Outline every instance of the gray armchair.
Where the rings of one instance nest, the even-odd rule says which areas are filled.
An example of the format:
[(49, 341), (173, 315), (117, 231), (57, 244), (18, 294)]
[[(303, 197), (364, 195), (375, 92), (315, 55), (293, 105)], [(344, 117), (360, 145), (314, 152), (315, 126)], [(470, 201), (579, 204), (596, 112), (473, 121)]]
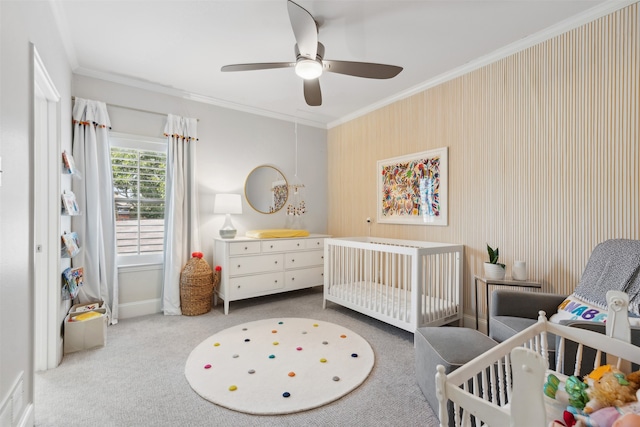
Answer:
[[(578, 285), (575, 290), (575, 295), (602, 307), (606, 307), (606, 291), (613, 289), (623, 291), (629, 295), (630, 316), (637, 316), (640, 312), (640, 240), (611, 239), (599, 244), (592, 253)], [(490, 311), (490, 337), (499, 343), (503, 341), (535, 323), (540, 310), (544, 310), (548, 318), (557, 312), (559, 306), (567, 296), (558, 294), (523, 292), (499, 289), (492, 292)], [(561, 322), (571, 326), (605, 333), (605, 324), (601, 323), (575, 320)], [(556, 342), (555, 337), (549, 337), (549, 362), (554, 366)], [(640, 327), (631, 327), (631, 342), (640, 347)], [(576, 346), (568, 342), (564, 351), (569, 355), (576, 351)], [(584, 360), (595, 359), (595, 353), (585, 353)], [(573, 367), (566, 366), (565, 373), (572, 373)]]
[(522, 292), (513, 290), (499, 289), (493, 292), (491, 296), (490, 317), (490, 337), (498, 342), (504, 341), (519, 332), (534, 324), (537, 320), (539, 311), (544, 310), (548, 318), (557, 311), (558, 307), (564, 300), (567, 296), (547, 293)]

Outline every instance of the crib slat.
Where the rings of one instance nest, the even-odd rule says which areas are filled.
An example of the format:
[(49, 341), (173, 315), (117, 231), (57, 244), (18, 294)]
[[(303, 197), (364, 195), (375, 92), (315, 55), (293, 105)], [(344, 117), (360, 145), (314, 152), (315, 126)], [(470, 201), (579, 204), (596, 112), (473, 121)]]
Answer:
[(564, 358), (565, 338), (561, 337), (559, 341), (558, 346), (556, 350), (556, 369), (555, 367), (556, 372), (563, 372), (562, 366), (564, 365)]
[(497, 364), (498, 374), (498, 382), (499, 380), (498, 387), (499, 391), (498, 400), (499, 404), (504, 405), (508, 402), (506, 401), (505, 386), (505, 377), (503, 364), (501, 359), (499, 359)]
[(508, 386), (506, 387), (507, 391), (507, 400), (510, 402), (512, 398), (512, 386), (511, 388), (512, 380), (511, 363), (509, 354), (508, 354), (504, 356), (505, 361), (506, 383)]
[(574, 375), (579, 376), (582, 362), (583, 348), (583, 344), (579, 342), (576, 354), (575, 366), (574, 371)]

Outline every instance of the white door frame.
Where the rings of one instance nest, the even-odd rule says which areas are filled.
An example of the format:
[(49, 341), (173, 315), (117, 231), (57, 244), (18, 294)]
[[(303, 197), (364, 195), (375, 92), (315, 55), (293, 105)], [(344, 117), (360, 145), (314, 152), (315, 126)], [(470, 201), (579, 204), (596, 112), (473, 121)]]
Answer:
[(60, 96), (47, 71), (34, 45), (30, 44), (33, 61), (33, 140), (34, 154), (33, 165), (34, 169), (33, 194), (34, 240), (33, 244), (34, 256), (33, 275), (34, 281), (34, 367), (36, 371), (58, 367), (62, 357), (61, 325), (58, 320), (61, 303), (61, 280), (59, 252), (60, 248), (60, 177), (61, 173), (60, 110)]

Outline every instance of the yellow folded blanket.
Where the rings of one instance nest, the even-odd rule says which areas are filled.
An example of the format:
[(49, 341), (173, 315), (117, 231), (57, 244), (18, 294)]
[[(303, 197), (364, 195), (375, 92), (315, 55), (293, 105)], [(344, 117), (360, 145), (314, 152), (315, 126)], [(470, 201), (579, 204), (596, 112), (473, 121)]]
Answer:
[(91, 312), (86, 312), (82, 314), (73, 317), (71, 321), (81, 321), (88, 320), (94, 318), (103, 316), (102, 315), (102, 313), (93, 311)]
[(300, 237), (304, 237), (309, 236), (310, 233), (306, 230), (296, 229), (266, 229), (262, 230), (250, 230), (245, 233), (246, 236), (252, 238), (283, 238)]

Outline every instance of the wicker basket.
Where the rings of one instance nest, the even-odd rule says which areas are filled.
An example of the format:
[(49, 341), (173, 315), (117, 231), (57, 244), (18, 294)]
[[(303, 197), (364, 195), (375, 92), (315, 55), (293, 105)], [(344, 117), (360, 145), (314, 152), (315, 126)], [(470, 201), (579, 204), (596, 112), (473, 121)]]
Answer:
[(181, 308), (182, 314), (190, 316), (204, 314), (211, 311), (213, 291), (215, 286), (213, 273), (207, 262), (201, 258), (202, 254), (194, 255), (187, 263), (182, 270), (180, 278), (180, 288)]

